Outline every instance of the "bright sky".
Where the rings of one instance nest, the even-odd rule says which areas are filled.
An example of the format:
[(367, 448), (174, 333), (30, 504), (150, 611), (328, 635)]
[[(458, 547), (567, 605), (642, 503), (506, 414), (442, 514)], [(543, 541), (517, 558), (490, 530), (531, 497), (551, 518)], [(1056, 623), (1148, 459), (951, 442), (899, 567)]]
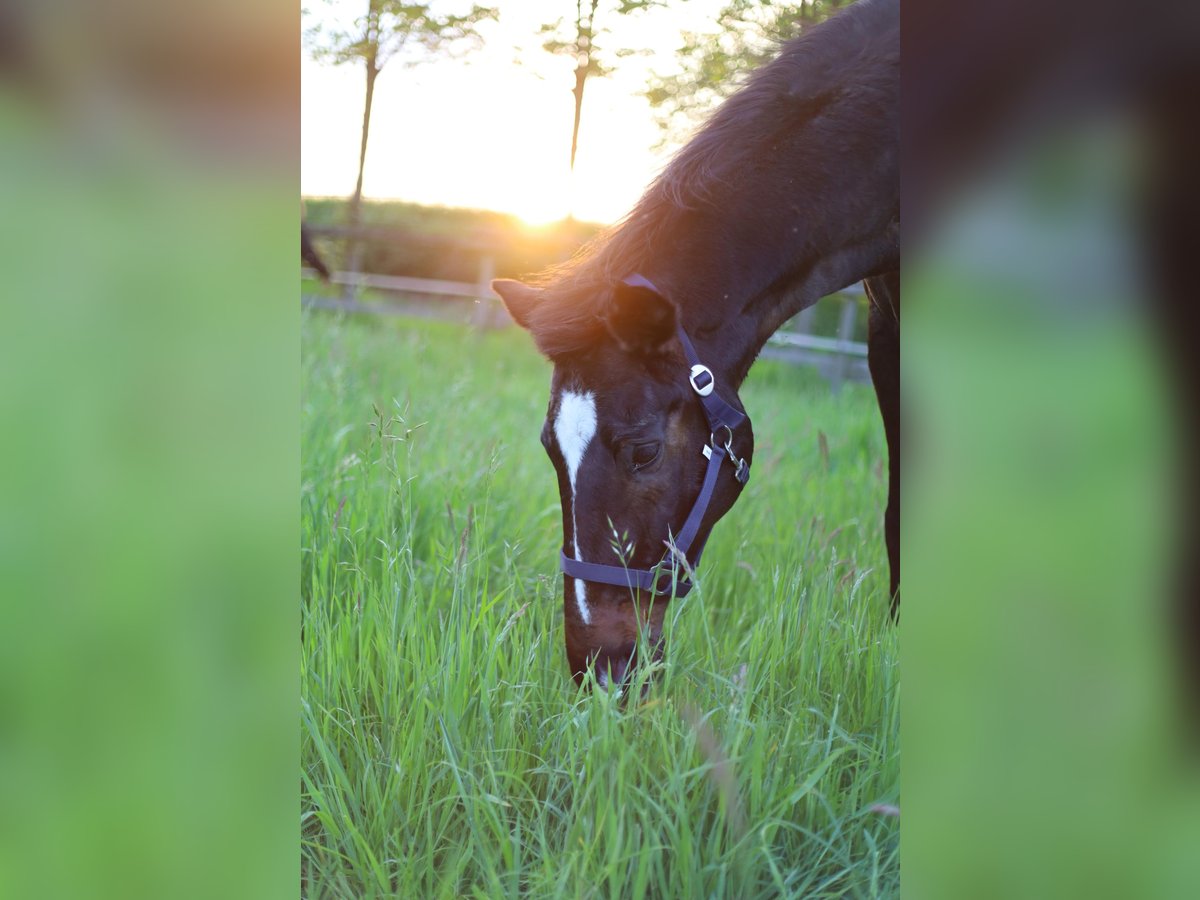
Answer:
[[(394, 60), (377, 80), (364, 181), (365, 196), (512, 212), (535, 224), (561, 219), (571, 208), (569, 154), (573, 107), (573, 63), (542, 51), (539, 24), (575, 15), (573, 0), (490, 0), (501, 9), (500, 22), (486, 25), (484, 49), (457, 61), (439, 61), (407, 70)], [(707, 31), (721, 0), (689, 0), (624, 19), (611, 13), (612, 3), (602, 2), (597, 24), (614, 29), (605, 47), (649, 47), (649, 56), (605, 57), (617, 69), (610, 77), (587, 80), (575, 173), (574, 216), (609, 224), (627, 212), (668, 159), (671, 150), (653, 151), (660, 135), (647, 102), (640, 96), (650, 71), (666, 72), (672, 68), (681, 30)], [(305, 49), (302, 62), (301, 193), (310, 196), (347, 196), (353, 191), (361, 131), (364, 76), (362, 65), (334, 67), (313, 62)], [(329, 14), (323, 4), (311, 1), (305, 23)], [(365, 0), (340, 0), (341, 17), (366, 5)]]

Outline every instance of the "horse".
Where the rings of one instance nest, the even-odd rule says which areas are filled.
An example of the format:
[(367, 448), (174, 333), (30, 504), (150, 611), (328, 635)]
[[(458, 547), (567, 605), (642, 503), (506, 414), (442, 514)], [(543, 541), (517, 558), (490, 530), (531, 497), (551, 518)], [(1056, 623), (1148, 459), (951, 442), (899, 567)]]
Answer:
[(313, 245), (306, 225), (302, 220), (300, 229), (301, 241), (301, 258), (313, 268), (323, 282), (330, 283), (331, 273)]
[(640, 651), (654, 661), (663, 658), (663, 620), (669, 600), (687, 595), (711, 527), (731, 508), (750, 476), (754, 431), (737, 392), (766, 340), (788, 319), (825, 296), (862, 280), (869, 300), (868, 364), (882, 416), (889, 459), (885, 524), (893, 618), (899, 605), (899, 0), (862, 0), (789, 41), (716, 111), (654, 181), (626, 217), (569, 261), (526, 282), (502, 279), (491, 283), (510, 314), (553, 365), (548, 410), (540, 438), (557, 474), (562, 512), (562, 567), (566, 655), (575, 682), (618, 688), (631, 676)]

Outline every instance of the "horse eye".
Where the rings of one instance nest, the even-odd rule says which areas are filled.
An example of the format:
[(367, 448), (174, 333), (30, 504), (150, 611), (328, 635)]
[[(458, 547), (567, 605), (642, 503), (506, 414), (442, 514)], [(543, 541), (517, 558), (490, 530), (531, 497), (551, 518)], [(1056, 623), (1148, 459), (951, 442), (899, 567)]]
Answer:
[(661, 452), (661, 442), (647, 442), (633, 445), (631, 455), (631, 460), (634, 470), (646, 467), (657, 460)]

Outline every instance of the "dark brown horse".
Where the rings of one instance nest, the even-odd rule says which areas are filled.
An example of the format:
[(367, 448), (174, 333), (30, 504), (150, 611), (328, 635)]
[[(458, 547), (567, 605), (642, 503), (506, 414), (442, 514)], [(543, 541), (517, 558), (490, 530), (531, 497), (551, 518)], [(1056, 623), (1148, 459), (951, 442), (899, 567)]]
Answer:
[(690, 576), (713, 524), (734, 504), (749, 473), (754, 437), (737, 392), (767, 338), (797, 312), (839, 289), (864, 280), (871, 305), (868, 359), (886, 430), (890, 483), (885, 526), (895, 612), (899, 585), (899, 4), (894, 0), (863, 0), (790, 42), (725, 103), (656, 180), (625, 220), (574, 261), (529, 285), (503, 279), (492, 284), (512, 315), (554, 364), (549, 407), (541, 439), (557, 471), (562, 509), (566, 650), (572, 674), (581, 684), (590, 666), (601, 684), (620, 683), (630, 671), (640, 635), (658, 655), (667, 601), (691, 588)]

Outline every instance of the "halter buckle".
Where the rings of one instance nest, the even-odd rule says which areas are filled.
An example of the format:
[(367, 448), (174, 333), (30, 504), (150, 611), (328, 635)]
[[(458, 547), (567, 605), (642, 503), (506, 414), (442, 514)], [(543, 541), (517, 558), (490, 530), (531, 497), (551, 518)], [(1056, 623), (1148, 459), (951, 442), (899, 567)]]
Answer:
[(732, 430), (725, 426), (728, 436), (724, 446), (727, 455), (730, 461), (735, 466), (734, 477), (740, 484), (744, 485), (748, 482), (749, 474), (749, 467), (745, 460), (737, 456), (732, 447), (732, 441), (733, 439)]
[(740, 484), (744, 485), (748, 482), (749, 476), (749, 467), (744, 459), (734, 458), (735, 468), (734, 477)]
[(689, 376), (689, 380), (694, 391), (701, 397), (706, 397), (712, 393), (715, 385), (715, 379), (710, 369), (706, 366), (702, 364), (696, 364), (691, 367)]

